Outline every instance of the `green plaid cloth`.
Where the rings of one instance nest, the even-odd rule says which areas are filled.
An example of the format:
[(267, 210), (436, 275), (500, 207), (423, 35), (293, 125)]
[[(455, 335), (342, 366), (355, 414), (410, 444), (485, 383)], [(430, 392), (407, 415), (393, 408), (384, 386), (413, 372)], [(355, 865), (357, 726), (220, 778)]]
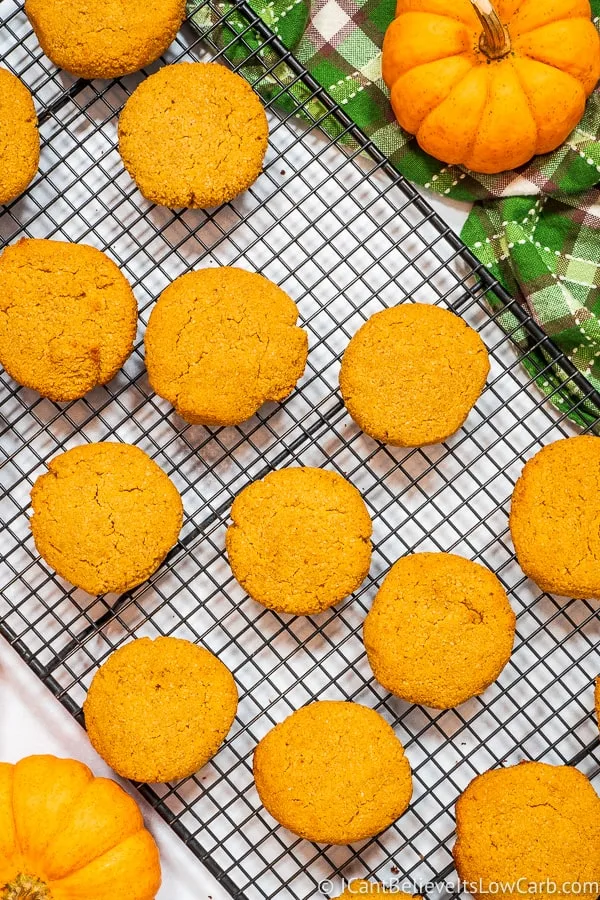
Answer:
[[(582, 193), (532, 198), (516, 197), (485, 204), (476, 204), (463, 230), (463, 238), (477, 256), (516, 299), (527, 306), (542, 329), (585, 376), (596, 390), (600, 390), (600, 191), (592, 189)], [(561, 382), (542, 353), (529, 353), (524, 362), (533, 377), (545, 368), (545, 374), (536, 379), (539, 386), (563, 412), (571, 413), (572, 403), (577, 400), (576, 392), (570, 401), (555, 393)], [(597, 417), (593, 408), (583, 403), (571, 418), (585, 426), (593, 424)], [(505, 330), (513, 332), (519, 327), (510, 312), (499, 318)], [(514, 336), (523, 348), (527, 347), (527, 337), (517, 330)]]
[[(413, 137), (404, 132), (395, 121), (381, 74), (381, 48), (385, 32), (394, 15), (395, 0), (312, 0), (248, 0), (254, 11), (280, 38), (319, 83), (402, 174), (411, 181), (441, 195), (475, 204), (461, 237), (518, 302), (527, 307), (541, 327), (596, 388), (600, 389), (600, 273), (600, 194), (592, 188), (600, 181), (600, 86), (590, 99), (582, 122), (558, 151), (538, 158), (520, 170), (491, 176), (479, 175), (456, 166), (446, 166), (423, 152)], [(248, 25), (230, 0), (218, 0), (214, 8), (188, 0), (190, 18), (201, 34), (208, 34), (232, 64), (237, 65), (265, 100), (291, 113), (303, 112), (333, 137), (349, 140), (313, 94)], [(531, 350), (527, 335), (519, 330), (515, 317), (505, 311), (498, 320), (526, 352), (524, 365), (553, 403), (585, 427), (596, 421), (595, 408), (561, 389), (563, 379), (540, 351)], [(600, 14), (600, 0), (590, 0), (597, 25)]]

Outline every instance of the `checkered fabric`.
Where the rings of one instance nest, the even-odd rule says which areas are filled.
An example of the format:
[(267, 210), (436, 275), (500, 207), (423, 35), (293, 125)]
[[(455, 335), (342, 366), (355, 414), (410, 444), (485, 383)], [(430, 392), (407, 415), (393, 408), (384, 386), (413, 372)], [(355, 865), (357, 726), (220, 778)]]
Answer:
[[(463, 231), (464, 240), (514, 297), (527, 306), (542, 329), (586, 377), (596, 390), (600, 390), (600, 191), (592, 189), (581, 193), (533, 198), (522, 197), (475, 205)], [(530, 372), (535, 375), (548, 361), (540, 354), (534, 354), (526, 359)], [(555, 381), (546, 375), (539, 380), (540, 387), (548, 394), (556, 388)], [(517, 322), (507, 313), (502, 323), (507, 330), (514, 330)], [(590, 420), (583, 407), (579, 421), (587, 425)], [(524, 335), (521, 343), (526, 347)]]
[[(600, 294), (599, 193), (592, 188), (600, 181), (600, 86), (591, 97), (582, 121), (562, 147), (516, 171), (493, 176), (479, 175), (455, 166), (446, 166), (424, 153), (395, 121), (381, 74), (381, 48), (385, 32), (394, 15), (395, 0), (313, 0), (309, 9), (308, 0), (248, 0), (256, 13), (281, 39), (332, 98), (408, 179), (441, 195), (476, 203), (461, 236), (470, 248), (518, 301), (527, 306), (538, 323), (596, 388), (600, 390)], [(204, 8), (193, 12), (198, 0), (189, 0), (191, 19), (201, 33), (211, 29), (213, 38), (266, 100), (294, 113), (303, 108), (333, 137), (340, 137), (341, 129), (286, 64), (281, 62), (235, 11), (235, 3), (221, 0), (218, 17)], [(559, 408), (568, 409), (557, 392), (560, 377), (550, 369), (543, 353), (528, 352), (524, 365)], [(504, 313), (499, 322), (518, 339), (520, 334), (514, 317)], [(600, 0), (591, 0), (595, 21), (600, 30)], [(583, 405), (575, 420), (586, 426), (591, 419)], [(523, 334), (522, 349), (528, 348)]]

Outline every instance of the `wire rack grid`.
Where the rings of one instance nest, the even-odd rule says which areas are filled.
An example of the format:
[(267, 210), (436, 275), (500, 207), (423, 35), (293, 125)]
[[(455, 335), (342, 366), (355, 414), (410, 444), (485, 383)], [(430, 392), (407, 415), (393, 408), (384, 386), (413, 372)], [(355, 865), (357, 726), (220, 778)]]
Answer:
[[(522, 367), (515, 346), (496, 321), (510, 309), (530, 349), (543, 348), (555, 362), (556, 391), (571, 410), (600, 399), (520, 307), (495, 285), (445, 224), (385, 161), (244, 3), (210, 9), (212, 25), (202, 41), (188, 24), (164, 60), (227, 58), (221, 28), (234, 14), (247, 24), (232, 42), (293, 101), (293, 83), (302, 83), (304, 122), (269, 107), (270, 145), (263, 174), (245, 196), (212, 212), (176, 212), (146, 204), (123, 170), (116, 147), (116, 121), (124, 101), (146, 72), (110, 83), (79, 82), (56, 70), (40, 52), (19, 2), (0, 0), (2, 62), (32, 88), (38, 106), (43, 147), (40, 173), (26, 194), (0, 212), (1, 246), (24, 235), (87, 242), (109, 253), (132, 282), (140, 306), (140, 332), (133, 356), (112, 383), (69, 405), (55, 405), (0, 374), (1, 488), (0, 630), (60, 701), (81, 721), (81, 705), (93, 673), (114, 649), (134, 636), (174, 635), (197, 641), (219, 655), (234, 673), (240, 693), (239, 713), (228, 739), (214, 760), (194, 777), (166, 786), (139, 786), (140, 791), (235, 898), (313, 898), (322, 880), (371, 875), (385, 881), (401, 872), (418, 885), (451, 876), (455, 798), (477, 772), (524, 757), (577, 764), (598, 784), (600, 758), (590, 685), (598, 670), (598, 617), (593, 604), (542, 595), (519, 571), (507, 531), (507, 505), (523, 462), (543, 444), (576, 430), (547, 403)], [(309, 364), (296, 392), (281, 406), (269, 405), (243, 427), (211, 430), (188, 426), (149, 388), (143, 364), (143, 327), (158, 293), (178, 275), (197, 266), (233, 264), (266, 274), (295, 298), (310, 339)], [(444, 713), (408, 705), (388, 695), (372, 678), (361, 643), (361, 626), (381, 578), (400, 555), (425, 549), (455, 551), (496, 570), (518, 615), (518, 634), (511, 663), (484, 696)], [(182, 493), (186, 515), (180, 542), (152, 579), (127, 595), (92, 598), (60, 579), (39, 560), (28, 527), (29, 488), (52, 456), (82, 442), (109, 439), (139, 444), (169, 473)], [(414, 772), (414, 797), (409, 811), (381, 836), (351, 847), (315, 846), (281, 829), (261, 807), (253, 785), (251, 763), (255, 742), (292, 710), (316, 698), (345, 698), (373, 706), (391, 723), (404, 744)], [(246, 597), (234, 581), (224, 553), (224, 533), (233, 496), (250, 481), (275, 468), (300, 464), (323, 466), (341, 472), (361, 490), (374, 520), (374, 560), (368, 580), (352, 598), (318, 617), (292, 618), (268, 612)], [(493, 365), (487, 388), (462, 430), (442, 446), (406, 451), (380, 446), (359, 432), (344, 410), (337, 384), (340, 355), (352, 335), (373, 311), (405, 301), (435, 302), (457, 311), (483, 335)], [(292, 83), (277, 80), (281, 60), (293, 71)], [(320, 127), (333, 122), (344, 151)], [(492, 315), (485, 297), (493, 290), (497, 311)], [(265, 46), (277, 61), (266, 71)], [(323, 113), (315, 118), (313, 100), (321, 100)]]

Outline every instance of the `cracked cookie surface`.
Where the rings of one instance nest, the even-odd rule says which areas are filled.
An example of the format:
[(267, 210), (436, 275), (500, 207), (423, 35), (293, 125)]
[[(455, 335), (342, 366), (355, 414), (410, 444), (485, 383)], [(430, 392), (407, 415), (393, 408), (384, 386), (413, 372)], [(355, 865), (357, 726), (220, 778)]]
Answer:
[(143, 782), (165, 782), (184, 778), (198, 771), (215, 755), (231, 728), (237, 709), (237, 690), (233, 676), (225, 664), (209, 651), (188, 641), (171, 637), (160, 637), (154, 640), (143, 638), (129, 642), (114, 652), (95, 674), (83, 707), (87, 732), (93, 747), (120, 776)]
[(94, 0), (26, 0), (25, 9), (43, 51), (54, 64), (79, 77), (86, 79), (119, 77), (136, 71), (157, 59), (172, 43), (185, 17), (185, 0), (145, 0), (144, 4), (129, 0), (103, 0), (102, 4)]
[(0, 68), (0, 205), (9, 203), (21, 194), (33, 179), (38, 169), (40, 150), (40, 142), (37, 124), (37, 117), (31, 93), (21, 80), (4, 68)]
[(268, 142), (268, 126), (266, 116), (260, 100), (243, 78), (217, 63), (179, 63), (164, 67), (141, 83), (127, 101), (119, 119), (119, 150), (125, 166), (146, 200), (172, 208), (206, 208), (218, 206), (232, 199), (250, 187), (260, 174)]
[[(583, 886), (588, 882), (600, 882), (600, 799), (586, 776), (573, 767), (553, 766), (538, 762), (524, 762), (517, 765), (487, 772), (475, 778), (460, 797), (456, 807), (457, 841), (453, 851), (459, 878), (475, 886), (474, 896), (488, 897), (490, 883), (515, 882), (517, 889), (501, 892), (506, 897), (572, 897), (574, 892), (560, 890), (565, 883)], [(548, 879), (558, 887), (557, 893), (540, 890), (528, 894), (526, 885), (542, 883)], [(577, 893), (588, 900), (596, 900), (598, 891)]]
[(544, 591), (572, 598), (600, 599), (600, 437), (584, 435), (560, 440), (546, 446), (526, 463), (512, 495), (510, 529), (519, 564), (525, 573)]
[(64, 402), (79, 398), (95, 387), (111, 380), (132, 352), (137, 322), (137, 306), (131, 287), (116, 265), (102, 252), (90, 246), (40, 239), (23, 239), (14, 245), (7, 247), (0, 257), (0, 361), (10, 376), (18, 382), (57, 402)]
[(412, 793), (411, 769), (402, 745), (389, 724), (374, 710), (352, 702), (334, 701), (317, 701), (295, 712), (269, 732), (259, 743), (254, 754), (253, 771), (260, 799), (271, 815), (282, 825), (301, 837), (318, 843), (347, 844), (378, 834), (390, 825), (407, 809)]
[(299, 467), (278, 470), (249, 485), (236, 497), (231, 510), (232, 523), (227, 530), (226, 544), (229, 561), (235, 578), (254, 600), (275, 611), (297, 615), (317, 614), (339, 602), (359, 587), (368, 573), (370, 564), (372, 524), (365, 504), (357, 489), (337, 473), (317, 468)]
[(151, 385), (155, 392), (169, 401), (183, 418), (194, 424), (217, 425), (235, 425), (248, 419), (268, 400), (281, 401), (292, 392), (306, 365), (308, 343), (306, 331), (296, 326), (298, 311), (294, 302), (277, 286), (261, 275), (230, 267), (190, 272), (178, 278), (163, 292), (151, 314), (145, 336), (146, 364)]
[(365, 620), (363, 634), (369, 662), (376, 678), (385, 688), (405, 701), (441, 709), (452, 708), (481, 693), (496, 679), (510, 658), (514, 640), (516, 618), (501, 583), (491, 571), (476, 563), (455, 555), (443, 553), (418, 553), (399, 559), (388, 573)]
[(479, 335), (460, 318), (447, 310), (424, 304), (407, 303), (375, 314), (361, 327), (351, 340), (343, 356), (340, 374), (340, 388), (348, 413), (365, 433), (386, 444), (403, 447), (415, 447), (443, 442), (460, 428), (483, 390), (489, 371), (488, 353)]
[(137, 447), (125, 444), (104, 442), (77, 447), (61, 454), (49, 462), (48, 473), (38, 477), (30, 493), (33, 513), (30, 523), (37, 550), (45, 561), (60, 575), (76, 586), (94, 595), (110, 592), (123, 592), (143, 582), (154, 572), (177, 541), (182, 524), (183, 510), (179, 492), (162, 469)]

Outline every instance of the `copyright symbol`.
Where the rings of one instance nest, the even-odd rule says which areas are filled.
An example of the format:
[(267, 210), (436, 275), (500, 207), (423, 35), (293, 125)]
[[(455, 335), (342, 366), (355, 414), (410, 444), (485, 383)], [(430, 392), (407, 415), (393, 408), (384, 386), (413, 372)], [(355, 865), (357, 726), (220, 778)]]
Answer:
[(334, 887), (333, 883), (330, 879), (326, 879), (318, 883), (318, 887), (319, 891), (322, 895), (330, 895)]

